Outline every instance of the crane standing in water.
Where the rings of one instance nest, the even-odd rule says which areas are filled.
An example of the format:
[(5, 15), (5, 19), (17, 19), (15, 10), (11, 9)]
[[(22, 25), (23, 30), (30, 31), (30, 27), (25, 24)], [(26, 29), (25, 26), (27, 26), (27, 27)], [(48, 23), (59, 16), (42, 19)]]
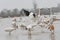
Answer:
[(48, 25), (49, 26), (48, 29), (52, 32), (54, 33), (54, 28), (55, 30), (53, 23), (55, 20), (56, 22), (56, 18), (54, 18), (54, 16), (50, 18)]
[(9, 32), (9, 35), (11, 35), (11, 32), (17, 29), (18, 27), (16, 24), (16, 18), (13, 18), (12, 23), (12, 27), (8, 28), (5, 29), (6, 32)]
[(47, 18), (46, 16), (42, 15), (40, 15), (37, 25), (41, 26), (42, 30), (41, 30), (43, 33), (44, 28), (48, 28), (51, 32), (54, 32), (54, 25), (53, 27), (54, 18), (52, 17)]

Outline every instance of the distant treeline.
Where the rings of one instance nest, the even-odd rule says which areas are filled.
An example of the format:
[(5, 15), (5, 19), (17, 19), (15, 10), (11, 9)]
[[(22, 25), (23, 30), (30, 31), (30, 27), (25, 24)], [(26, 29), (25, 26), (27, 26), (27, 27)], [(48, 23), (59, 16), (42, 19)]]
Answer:
[(22, 11), (20, 10), (19, 10), (16, 8), (12, 10), (3, 9), (0, 13), (0, 17), (9, 17), (20, 16), (24, 16), (24, 14), (20, 12)]
[[(12, 10), (3, 9), (0, 13), (0, 17), (12, 17), (17, 16), (15, 17), (21, 16), (25, 16), (25, 13), (23, 12), (23, 8), (20, 10), (19, 10), (16, 8)], [(51, 10), (52, 14), (59, 12), (60, 12), (60, 7), (53, 7), (51, 8), (41, 8), (40, 10), (40, 14), (49, 15), (50, 15), (50, 9), (53, 9)], [(39, 9), (37, 7), (36, 11), (38, 11), (35, 13), (39, 13)], [(30, 11), (34, 12), (33, 8), (32, 10), (30, 10), (26, 9), (28, 10), (26, 11)]]

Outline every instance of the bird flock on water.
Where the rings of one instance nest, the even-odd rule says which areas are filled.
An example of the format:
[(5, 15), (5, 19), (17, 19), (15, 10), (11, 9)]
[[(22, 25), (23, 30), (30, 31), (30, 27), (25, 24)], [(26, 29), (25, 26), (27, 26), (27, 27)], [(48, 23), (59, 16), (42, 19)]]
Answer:
[[(20, 29), (23, 28), (24, 30), (28, 30), (30, 35), (31, 34), (31, 30), (35, 27), (37, 26), (37, 25), (40, 26), (43, 29), (41, 31), (45, 30), (43, 28), (49, 29), (51, 32), (54, 32), (54, 25), (53, 25), (53, 22), (54, 22), (54, 17), (48, 17), (43, 15), (38, 15), (38, 17), (35, 17), (36, 15), (33, 15), (34, 13), (31, 12), (30, 15), (28, 16), (28, 19), (30, 19), (30, 21), (28, 20), (29, 22), (31, 21), (31, 23), (27, 25), (24, 24), (25, 21), (27, 21), (27, 20), (24, 20), (24, 22), (20, 23), (20, 26), (16, 25), (16, 23), (17, 21), (16, 20), (17, 20), (16, 17), (15, 17), (12, 19), (12, 27), (11, 28), (7, 28), (5, 29), (6, 32), (9, 32), (9, 35), (11, 35), (11, 32), (17, 29), (20, 27)], [(20, 21), (23, 20), (22, 18), (24, 18), (22, 17), (22, 18), (20, 18)], [(27, 24), (28, 22), (26, 22)]]

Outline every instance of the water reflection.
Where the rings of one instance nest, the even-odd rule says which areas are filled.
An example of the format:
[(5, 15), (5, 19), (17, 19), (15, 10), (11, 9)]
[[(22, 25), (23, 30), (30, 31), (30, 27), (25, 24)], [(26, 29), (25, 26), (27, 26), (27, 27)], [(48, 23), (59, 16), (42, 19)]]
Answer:
[(7, 35), (6, 39), (7, 37), (7, 40), (12, 40), (12, 36), (11, 35)]
[(32, 39), (31, 35), (32, 37), (31, 30), (28, 30), (28, 40), (31, 40)]
[(50, 40), (55, 40), (55, 35), (52, 31), (52, 33), (50, 33)]

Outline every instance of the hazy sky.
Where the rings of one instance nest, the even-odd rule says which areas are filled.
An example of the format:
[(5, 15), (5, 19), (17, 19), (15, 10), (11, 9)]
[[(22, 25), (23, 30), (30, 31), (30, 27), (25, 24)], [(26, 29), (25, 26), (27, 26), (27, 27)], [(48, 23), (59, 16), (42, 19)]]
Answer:
[[(30, 8), (28, 9), (33, 8), (32, 0), (0, 0), (0, 10), (5, 9), (12, 9), (16, 8), (20, 9), (23, 8), (28, 8), (26, 9)], [(53, 7), (57, 6), (58, 3), (60, 3), (60, 0), (36, 0), (37, 3), (39, 8), (42, 8)]]

